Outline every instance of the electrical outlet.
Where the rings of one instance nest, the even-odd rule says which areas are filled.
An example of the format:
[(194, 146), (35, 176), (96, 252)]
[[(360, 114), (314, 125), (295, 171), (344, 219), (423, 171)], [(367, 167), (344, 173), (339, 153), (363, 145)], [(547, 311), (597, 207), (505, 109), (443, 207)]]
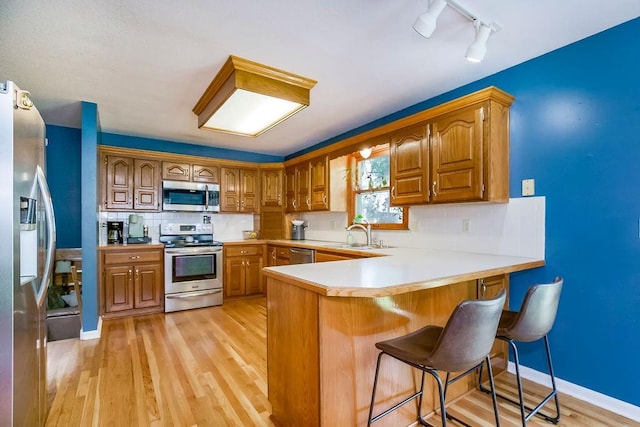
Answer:
[(522, 196), (533, 196), (535, 193), (535, 180), (533, 179), (525, 179), (523, 180), (522, 181)]
[(468, 233), (470, 230), (470, 220), (468, 219), (463, 219), (462, 222), (462, 230), (464, 233)]

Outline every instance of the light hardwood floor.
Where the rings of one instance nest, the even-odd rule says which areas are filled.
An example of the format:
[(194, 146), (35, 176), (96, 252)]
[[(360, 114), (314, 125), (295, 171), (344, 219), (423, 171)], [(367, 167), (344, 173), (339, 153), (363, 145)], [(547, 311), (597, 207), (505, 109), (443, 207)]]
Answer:
[[(104, 321), (100, 340), (82, 341), (74, 339), (48, 343), (48, 385), (49, 413), (46, 426), (272, 426), (267, 395), (266, 318), (265, 297), (225, 301), (224, 306), (211, 308)], [(639, 424), (561, 394), (562, 416), (559, 426), (630, 426)], [(493, 416), (490, 397), (477, 390), (447, 406), (455, 414), (477, 426), (492, 426)], [(519, 413), (513, 405), (500, 402), (501, 426), (519, 426)], [(496, 378), (501, 390), (513, 393), (513, 376), (505, 373)], [(538, 385), (526, 383), (527, 390), (541, 394), (545, 390)], [(547, 426), (552, 425), (535, 418), (528, 426)], [(429, 420), (438, 426), (439, 417), (435, 416)]]

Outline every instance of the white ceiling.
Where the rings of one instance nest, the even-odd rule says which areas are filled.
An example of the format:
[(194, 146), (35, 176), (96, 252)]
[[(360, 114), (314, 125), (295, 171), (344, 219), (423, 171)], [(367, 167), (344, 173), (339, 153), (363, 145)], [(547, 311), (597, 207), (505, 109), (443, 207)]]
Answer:
[[(490, 36), (486, 58), (480, 65), (467, 62), (463, 56), (475, 33), (472, 24), (448, 6), (439, 18), (437, 31), (427, 40), (411, 29), (416, 17), (427, 9), (428, 0), (189, 0), (180, 2), (168, 0), (4, 0), (0, 12), (0, 81), (13, 80), (32, 95), (47, 124), (80, 127), (80, 101), (97, 102), (101, 131), (279, 155), (292, 153), (396, 111), (640, 16), (640, 0), (458, 0), (482, 19), (501, 24), (502, 30)], [(311, 106), (255, 139), (197, 129), (193, 107), (230, 53), (319, 81), (311, 93)]]

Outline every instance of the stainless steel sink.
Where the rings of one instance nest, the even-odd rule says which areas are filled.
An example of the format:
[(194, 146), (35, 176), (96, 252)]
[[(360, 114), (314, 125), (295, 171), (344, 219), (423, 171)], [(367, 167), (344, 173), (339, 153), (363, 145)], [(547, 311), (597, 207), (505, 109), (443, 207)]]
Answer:
[(361, 244), (355, 243), (356, 244), (336, 243), (334, 244), (327, 244), (323, 246), (327, 247), (340, 248), (346, 249), (361, 250), (381, 249), (392, 248), (386, 245), (382, 246)]
[(340, 248), (349, 249), (360, 250), (371, 249), (375, 248), (375, 247), (364, 244), (356, 244), (337, 243), (335, 244), (327, 244), (323, 246), (329, 247)]

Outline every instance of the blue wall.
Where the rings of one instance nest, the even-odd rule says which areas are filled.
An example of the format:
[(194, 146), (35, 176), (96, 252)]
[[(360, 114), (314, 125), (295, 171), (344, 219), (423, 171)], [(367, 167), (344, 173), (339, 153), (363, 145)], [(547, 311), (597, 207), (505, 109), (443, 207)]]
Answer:
[[(293, 157), (491, 85), (496, 86), (515, 96), (515, 101), (511, 109), (510, 158), (510, 191), (512, 198), (520, 195), (522, 178), (536, 179), (536, 194), (546, 196), (546, 267), (511, 275), (511, 307), (518, 310), (527, 288), (534, 283), (550, 282), (557, 274), (566, 278), (558, 316), (550, 337), (556, 375), (565, 380), (633, 404), (640, 407), (640, 395), (637, 391), (637, 375), (628, 375), (621, 369), (634, 367), (640, 351), (640, 152), (640, 58), (636, 41), (640, 36), (640, 18), (390, 115), (286, 157)], [(546, 373), (543, 345), (532, 344), (523, 345), (522, 361), (527, 366)]]
[(54, 205), (54, 209), (56, 216), (57, 248), (77, 248), (81, 246), (80, 239), (80, 226), (81, 222), (80, 207), (81, 202), (80, 157), (81, 146), (80, 139), (81, 131), (77, 129), (46, 125), (48, 144), (46, 151), (47, 161), (47, 177)]
[[(345, 134), (351, 135), (494, 84), (516, 97), (511, 112), (510, 188), (512, 197), (519, 196), (521, 179), (535, 178), (537, 195), (546, 195), (546, 266), (532, 271), (512, 274), (512, 308), (517, 308), (530, 284), (551, 281), (558, 274), (566, 279), (556, 322), (550, 336), (556, 374), (563, 379), (638, 406), (640, 402), (635, 374), (627, 374), (625, 368), (633, 369), (640, 350), (640, 290), (640, 193), (640, 86), (637, 79), (640, 74), (636, 39), (640, 38), (640, 18), (398, 112)], [(545, 371), (542, 346), (530, 344), (522, 347), (522, 363), (537, 370)], [(341, 139), (342, 135), (313, 146), (308, 151)]]
[(284, 157), (221, 148), (153, 139), (106, 133), (101, 133), (101, 144), (105, 145), (139, 149), (180, 154), (215, 158), (259, 163), (282, 162)]

